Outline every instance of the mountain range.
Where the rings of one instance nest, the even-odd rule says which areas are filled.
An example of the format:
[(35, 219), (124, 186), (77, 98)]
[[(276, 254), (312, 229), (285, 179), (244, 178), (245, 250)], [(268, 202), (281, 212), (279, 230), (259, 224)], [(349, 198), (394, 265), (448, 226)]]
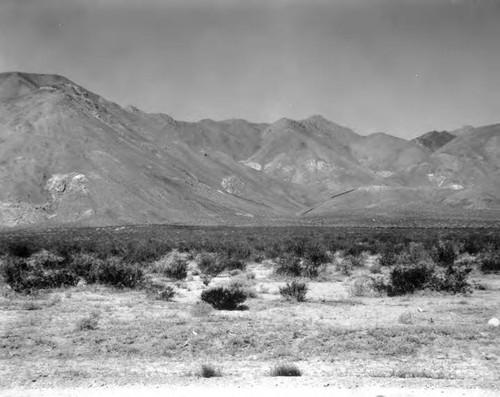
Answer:
[(467, 127), (454, 131), (432, 131), (410, 141), (383, 133), (362, 136), (351, 129), (334, 123), (318, 115), (302, 120), (281, 119), (273, 123), (254, 123), (242, 120), (183, 122), (164, 114), (150, 114), (133, 107), (122, 107), (61, 76), (12, 72), (0, 74), (0, 226), (73, 224), (78, 225), (110, 225), (130, 223), (233, 224), (273, 224), (277, 222), (297, 223), (339, 217), (355, 217), (361, 214), (368, 218), (414, 214), (457, 216), (496, 216), (500, 210), (500, 124), (476, 128)]

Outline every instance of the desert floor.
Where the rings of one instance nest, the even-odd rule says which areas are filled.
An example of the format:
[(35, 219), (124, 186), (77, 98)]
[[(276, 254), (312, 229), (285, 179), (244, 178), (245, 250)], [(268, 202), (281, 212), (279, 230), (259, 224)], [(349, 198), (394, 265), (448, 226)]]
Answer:
[[(487, 326), (491, 317), (500, 317), (500, 275), (472, 274), (472, 280), (477, 288), (470, 295), (455, 295), (426, 292), (401, 297), (359, 296), (352, 288), (354, 280), (366, 277), (367, 269), (361, 269), (349, 276), (342, 275), (331, 265), (317, 281), (310, 280), (307, 302), (285, 301), (278, 290), (288, 280), (273, 274), (271, 263), (250, 264), (245, 273), (233, 276), (246, 279), (255, 296), (246, 302), (247, 310), (229, 311), (211, 310), (198, 303), (204, 286), (199, 276), (190, 273), (186, 281), (166, 281), (175, 287), (176, 295), (172, 301), (155, 300), (142, 290), (121, 290), (93, 285), (84, 285), (27, 296), (15, 294), (4, 285), (0, 299), (0, 394), (18, 396), (164, 395), (165, 389), (174, 395), (191, 395), (201, 388), (205, 393), (223, 396), (236, 392), (241, 396), (260, 394), (284, 395), (287, 389), (310, 391), (317, 395), (354, 396), (424, 396), (441, 395), (500, 396), (500, 329)], [(271, 377), (269, 369), (280, 363), (294, 364), (303, 372), (301, 377)], [(207, 379), (199, 376), (202, 363), (218, 368), (222, 376)], [(228, 282), (229, 275), (223, 275), (212, 280), (210, 286)], [(94, 325), (89, 327), (82, 325), (87, 319)]]

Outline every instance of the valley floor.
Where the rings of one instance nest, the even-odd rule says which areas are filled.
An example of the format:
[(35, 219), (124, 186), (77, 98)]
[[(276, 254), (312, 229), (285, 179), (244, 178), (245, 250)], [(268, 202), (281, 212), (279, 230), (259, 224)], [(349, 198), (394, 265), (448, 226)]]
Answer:
[[(0, 395), (83, 395), (109, 395), (114, 390), (123, 395), (144, 386), (140, 394), (157, 395), (155, 391), (173, 387), (181, 395), (188, 395), (183, 387), (211, 389), (220, 397), (227, 388), (241, 388), (243, 394), (249, 388), (319, 387), (326, 390), (348, 388), (350, 393), (387, 388), (395, 396), (405, 389), (454, 392), (446, 395), (494, 395), (500, 393), (500, 329), (486, 326), (490, 317), (500, 317), (500, 276), (475, 274), (474, 279), (486, 289), (476, 290), (470, 295), (446, 295), (428, 292), (402, 297), (357, 297), (352, 294), (352, 281), (360, 275), (344, 276), (328, 268), (323, 281), (309, 282), (308, 300), (303, 303), (284, 301), (278, 290), (286, 280), (275, 276), (265, 262), (261, 264), (249, 264), (247, 272), (253, 272), (255, 297), (247, 301), (247, 310), (237, 311), (206, 310), (197, 303), (204, 287), (199, 276), (190, 275), (187, 280), (174, 283), (177, 294), (171, 302), (153, 300), (143, 291), (119, 290), (93, 285), (51, 291), (32, 297), (14, 294), (3, 285), (0, 300)], [(270, 377), (270, 369), (278, 363), (294, 363), (302, 372), (301, 378)], [(201, 364), (209, 364), (221, 370), (222, 377), (206, 379), (199, 376)], [(211, 284), (223, 283), (227, 277), (219, 276)]]

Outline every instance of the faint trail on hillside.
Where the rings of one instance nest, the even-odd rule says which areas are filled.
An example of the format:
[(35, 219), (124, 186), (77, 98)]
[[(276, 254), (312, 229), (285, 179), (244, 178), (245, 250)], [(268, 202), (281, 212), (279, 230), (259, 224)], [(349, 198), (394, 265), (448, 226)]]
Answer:
[(352, 192), (356, 190), (357, 189), (350, 189), (350, 190), (340, 193), (330, 197), (330, 198), (310, 208), (304, 212), (300, 214), (299, 215), (299, 216), (303, 216), (322, 205), (327, 202), (333, 199), (344, 195)]

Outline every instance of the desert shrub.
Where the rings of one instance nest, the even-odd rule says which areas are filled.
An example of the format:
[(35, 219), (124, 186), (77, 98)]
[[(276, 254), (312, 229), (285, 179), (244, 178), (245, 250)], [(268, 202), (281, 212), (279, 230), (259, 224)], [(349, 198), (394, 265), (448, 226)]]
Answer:
[(337, 270), (341, 272), (342, 274), (346, 276), (350, 276), (355, 268), (359, 268), (363, 266), (363, 261), (361, 255), (357, 256), (348, 255), (343, 258), (341, 258), (338, 262), (337, 260), (336, 266)]
[(301, 376), (302, 374), (301, 370), (294, 364), (290, 364), (282, 363), (275, 365), (272, 369), (271, 367), (270, 375), (274, 377), (281, 376), (295, 376), (293, 377)]
[(400, 265), (414, 265), (423, 262), (428, 262), (430, 259), (428, 251), (425, 248), (423, 244), (416, 243), (411, 241), (400, 253), (395, 259), (396, 263)]
[(168, 286), (165, 286), (157, 292), (156, 299), (166, 301), (171, 301), (172, 299), (175, 295), (175, 291), (172, 287), (167, 285)]
[(239, 308), (242, 303), (246, 300), (247, 296), (244, 291), (238, 288), (231, 289), (227, 287), (221, 286), (216, 287), (212, 287), (203, 291), (201, 295), (202, 301), (206, 302), (213, 306), (216, 310), (235, 310)]
[(233, 270), (238, 270), (243, 271), (246, 267), (246, 263), (242, 260), (235, 257), (225, 256), (220, 256), (216, 259), (219, 263), (219, 265), (218, 266), (224, 270), (232, 271)]
[(224, 271), (224, 264), (214, 255), (212, 255), (207, 253), (203, 253), (199, 255), (197, 262), (198, 267), (201, 272), (208, 276), (213, 277), (217, 276), (219, 274)]
[(304, 254), (304, 260), (302, 266), (302, 275), (308, 277), (317, 277), (321, 266), (329, 261), (329, 257), (326, 249), (322, 244), (314, 243), (309, 243), (305, 245)]
[(413, 266), (398, 266), (391, 271), (389, 283), (387, 287), (387, 292), (389, 296), (393, 296), (402, 295), (415, 292), (416, 290), (425, 289), (433, 281), (435, 269), (434, 266), (425, 263), (421, 263)]
[(142, 240), (136, 240), (130, 241), (123, 246), (119, 247), (116, 253), (110, 252), (111, 255), (106, 256), (119, 256), (122, 260), (124, 262), (131, 264), (146, 264), (151, 262), (157, 260), (171, 251), (172, 247), (167, 243), (153, 239)]
[(244, 292), (248, 298), (256, 298), (257, 294), (254, 285), (254, 281), (250, 280), (243, 275), (237, 276), (230, 279), (226, 286), (230, 291), (240, 290)]
[(41, 251), (27, 258), (11, 256), (10, 255), (4, 258), (0, 269), (4, 282), (10, 286), (14, 291), (24, 293), (31, 293), (37, 290), (55, 288), (66, 286), (72, 286), (77, 284), (79, 278), (72, 270), (65, 268), (68, 259), (57, 256), (47, 251)]
[(394, 250), (388, 247), (384, 247), (384, 248), (380, 253), (378, 260), (379, 265), (383, 267), (391, 267), (395, 265), (396, 263), (396, 255)]
[(302, 236), (298, 237), (289, 237), (283, 240), (281, 250), (282, 253), (290, 254), (294, 255), (298, 257), (302, 257), (305, 255), (306, 249), (308, 243), (308, 239)]
[(374, 281), (370, 278), (365, 276), (361, 277), (355, 279), (351, 284), (349, 290), (350, 295), (354, 297), (358, 297), (367, 296), (371, 295), (374, 291), (374, 285), (373, 287)]
[(271, 259), (275, 259), (282, 255), (283, 254), (283, 250), (279, 242), (275, 241), (273, 241), (266, 244), (263, 248), (263, 256), (266, 258)]
[(349, 256), (357, 257), (361, 255), (362, 253), (366, 251), (366, 247), (363, 245), (350, 243), (342, 250), (344, 251), (344, 255)]
[(188, 265), (186, 260), (179, 257), (175, 256), (170, 263), (165, 266), (163, 270), (163, 274), (167, 277), (179, 280), (182, 280), (186, 278), (188, 273)]
[(221, 371), (217, 368), (211, 364), (202, 364), (201, 368), (200, 369), (199, 375), (204, 378), (221, 377), (222, 375)]
[(80, 320), (77, 324), (77, 329), (81, 331), (92, 330), (93, 330), (97, 329), (98, 325), (98, 319), (90, 317), (89, 318), (85, 318)]
[(485, 273), (500, 272), (500, 253), (496, 252), (490, 252), (485, 254), (480, 255), (478, 259), (479, 265), (480, 270)]
[(402, 324), (412, 324), (414, 321), (414, 316), (412, 312), (410, 311), (404, 311), (398, 318), (398, 322)]
[(440, 241), (433, 246), (430, 252), (432, 259), (437, 265), (445, 267), (453, 264), (457, 258), (457, 254), (453, 245), (450, 241)]
[(286, 300), (290, 300), (294, 299), (299, 302), (305, 301), (308, 290), (308, 284), (300, 281), (294, 280), (290, 283), (288, 283), (284, 286), (279, 288), (280, 293)]
[(95, 276), (96, 282), (107, 285), (113, 286), (117, 288), (134, 288), (139, 286), (143, 280), (143, 271), (136, 265), (125, 263), (119, 258), (115, 257), (111, 257), (100, 262), (95, 269)]
[(432, 288), (436, 290), (454, 293), (465, 293), (472, 292), (472, 285), (469, 283), (468, 278), (469, 273), (472, 271), (472, 268), (467, 266), (454, 266), (450, 265), (444, 272), (442, 271), (436, 275), (432, 281)]
[(171, 301), (174, 296), (175, 296), (175, 292), (174, 288), (170, 286), (162, 283), (149, 280), (142, 283), (142, 285), (147, 294), (149, 298), (166, 301)]
[(82, 253), (77, 253), (70, 256), (69, 268), (77, 275), (81, 278), (85, 280), (86, 283), (91, 284), (97, 282), (97, 278), (96, 269), (101, 265), (103, 261), (94, 254)]
[(484, 241), (483, 236), (479, 235), (469, 235), (462, 239), (461, 252), (463, 253), (467, 253), (471, 255), (475, 255), (479, 253), (483, 247), (484, 243)]
[(192, 307), (190, 311), (191, 315), (194, 317), (205, 317), (212, 313), (214, 310), (213, 306), (208, 303), (201, 301), (200, 302), (196, 302)]
[(468, 276), (472, 269), (468, 266), (449, 265), (446, 269), (438, 268), (432, 264), (422, 262), (414, 266), (398, 266), (391, 271), (389, 279), (387, 282), (380, 278), (374, 281), (374, 288), (379, 291), (385, 290), (389, 296), (394, 296), (412, 293), (418, 290), (428, 289), (438, 291), (454, 293), (467, 293), (472, 291), (472, 287), (468, 280)]
[(3, 250), (6, 255), (18, 257), (23, 258), (27, 258), (36, 253), (39, 249), (35, 244), (28, 242), (20, 241), (18, 242), (12, 242), (6, 245), (6, 246)]
[(248, 242), (232, 241), (230, 242), (224, 242), (221, 248), (220, 248), (215, 252), (219, 252), (223, 256), (227, 256), (225, 257), (241, 260), (249, 259), (252, 253), (252, 250)]
[(92, 312), (89, 316), (81, 319), (77, 322), (77, 330), (84, 331), (93, 330), (97, 329), (99, 320), (100, 313), (96, 312)]
[(301, 276), (302, 273), (301, 258), (293, 254), (285, 254), (278, 259), (275, 270), (276, 274), (286, 276), (297, 277)]

